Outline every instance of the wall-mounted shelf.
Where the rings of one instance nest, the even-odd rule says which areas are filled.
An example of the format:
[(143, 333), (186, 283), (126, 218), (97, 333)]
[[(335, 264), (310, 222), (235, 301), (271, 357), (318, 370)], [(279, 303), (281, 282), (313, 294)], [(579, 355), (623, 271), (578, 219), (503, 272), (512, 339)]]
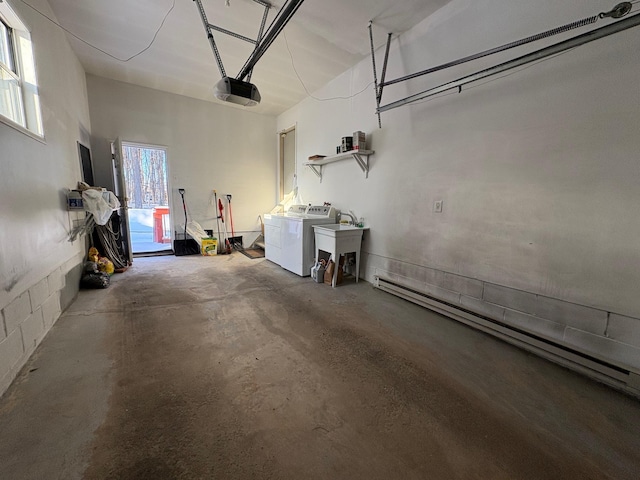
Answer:
[(369, 166), (369, 156), (375, 152), (371, 150), (354, 150), (345, 152), (332, 156), (325, 157), (319, 160), (305, 162), (304, 165), (308, 166), (322, 182), (322, 174), (323, 166), (327, 164), (349, 159), (354, 159), (365, 174), (365, 177), (368, 178)]

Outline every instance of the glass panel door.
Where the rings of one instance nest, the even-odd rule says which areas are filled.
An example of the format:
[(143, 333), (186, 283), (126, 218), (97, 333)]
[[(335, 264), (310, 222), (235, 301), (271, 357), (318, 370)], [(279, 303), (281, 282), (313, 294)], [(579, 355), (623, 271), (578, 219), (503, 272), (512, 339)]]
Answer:
[(171, 243), (171, 237), (166, 150), (161, 147), (126, 143), (122, 142), (122, 162), (128, 209), (129, 235), (133, 254), (165, 253), (172, 250)]

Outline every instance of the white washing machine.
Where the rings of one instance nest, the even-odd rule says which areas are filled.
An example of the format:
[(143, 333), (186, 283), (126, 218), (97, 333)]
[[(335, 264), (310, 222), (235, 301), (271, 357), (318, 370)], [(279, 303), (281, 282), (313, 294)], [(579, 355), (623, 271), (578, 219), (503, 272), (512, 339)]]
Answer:
[(300, 276), (310, 276), (310, 270), (314, 263), (315, 247), (315, 241), (313, 225), (335, 224), (337, 215), (335, 208), (330, 206), (309, 206), (304, 213), (292, 212), (281, 217), (280, 236), (280, 266)]

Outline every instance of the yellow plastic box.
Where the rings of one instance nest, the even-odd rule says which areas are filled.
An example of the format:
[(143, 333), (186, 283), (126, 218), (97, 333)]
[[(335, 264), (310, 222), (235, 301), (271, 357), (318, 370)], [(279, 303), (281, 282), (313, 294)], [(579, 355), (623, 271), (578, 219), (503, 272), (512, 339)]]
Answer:
[(206, 256), (210, 256), (217, 255), (217, 239), (210, 237), (208, 238), (203, 238), (201, 241), (201, 249), (202, 255)]

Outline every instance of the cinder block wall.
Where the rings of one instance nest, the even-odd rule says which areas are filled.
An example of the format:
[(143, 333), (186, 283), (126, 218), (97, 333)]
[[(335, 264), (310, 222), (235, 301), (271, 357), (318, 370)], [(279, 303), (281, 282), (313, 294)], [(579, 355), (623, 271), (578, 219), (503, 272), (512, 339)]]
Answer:
[(60, 316), (63, 310), (69, 306), (77, 294), (81, 270), (82, 255), (79, 255), (69, 260), (18, 296), (1, 310), (0, 323), (0, 396), (4, 393), (29, 358)]
[(595, 308), (462, 276), (436, 269), (409, 264), (396, 260), (365, 254), (363, 260), (367, 278), (378, 276), (423, 293), (452, 305), (501, 322), (505, 324), (565, 346), (640, 375), (640, 318), (629, 317), (616, 312)]
[(84, 240), (69, 242), (68, 236), (78, 220), (84, 218), (84, 213), (67, 211), (66, 197), (68, 189), (75, 187), (82, 176), (78, 154), (78, 142), (91, 148), (89, 112), (85, 72), (69, 43), (64, 31), (36, 12), (34, 8), (48, 16), (55, 16), (46, 0), (32, 0), (30, 8), (22, 2), (11, 2), (11, 7), (29, 28), (33, 42), (45, 139), (39, 140), (25, 134), (8, 122), (0, 122), (0, 271), (0, 395), (5, 390), (56, 320), (77, 294), (82, 260), (86, 253)]

